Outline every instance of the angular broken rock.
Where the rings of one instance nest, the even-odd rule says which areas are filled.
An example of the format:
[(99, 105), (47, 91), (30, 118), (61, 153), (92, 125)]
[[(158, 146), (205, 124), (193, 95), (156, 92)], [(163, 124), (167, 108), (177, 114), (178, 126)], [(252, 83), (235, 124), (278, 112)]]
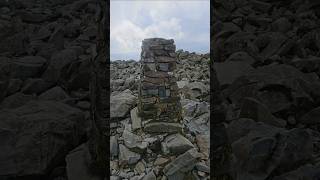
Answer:
[(138, 107), (136, 107), (130, 111), (132, 124), (132, 130), (134, 131), (141, 128), (141, 119), (138, 115)]
[(141, 140), (143, 139), (139, 136), (133, 133), (132, 133), (126, 129), (123, 132), (122, 136), (124, 141), (124, 144), (130, 149), (135, 150), (139, 149), (137, 150), (145, 150), (147, 148), (148, 144), (148, 143)]
[(163, 171), (166, 176), (170, 179), (170, 176), (175, 176), (176, 174), (188, 172), (188, 171), (192, 170), (196, 163), (198, 158), (200, 157), (200, 155), (197, 151), (196, 149), (192, 148), (183, 154), (179, 156), (170, 163), (164, 167)]
[(152, 170), (151, 172), (150, 172), (144, 176), (142, 180), (156, 180), (156, 177), (154, 173), (153, 172)]
[(250, 70), (251, 70), (254, 68), (250, 66), (250, 63), (241, 61), (227, 61), (229, 62), (215, 63), (214, 64), (214, 68), (216, 72), (218, 80), (220, 84), (221, 85), (225, 85), (233, 83), (237, 78), (243, 75)]
[(69, 154), (65, 157), (66, 161), (67, 167), (66, 165), (68, 180), (97, 180), (100, 178), (97, 176), (95, 176), (91, 174), (88, 164), (90, 161), (91, 160), (87, 157), (90, 156), (90, 153), (86, 144), (82, 144), (73, 150), (69, 152)]
[(114, 157), (118, 155), (118, 144), (117, 137), (115, 136), (111, 136), (110, 139), (110, 153), (111, 157)]
[(320, 112), (320, 107), (316, 107), (318, 108), (315, 108), (303, 115), (299, 120), (300, 123), (307, 124), (318, 124), (320, 121), (319, 122)]
[(121, 144), (119, 144), (119, 160), (123, 163), (131, 165), (137, 163), (140, 159), (141, 158), (140, 154), (130, 151), (128, 148)]
[(162, 143), (163, 149), (167, 149), (168, 150), (170, 154), (181, 154), (192, 148), (194, 148), (193, 144), (186, 138), (180, 134), (174, 134), (167, 136), (163, 142)]
[(116, 119), (120, 119), (125, 118), (128, 113), (129, 113), (131, 108), (133, 107), (136, 102), (136, 98), (129, 89), (119, 93), (114, 95), (115, 94), (111, 94), (110, 101), (110, 115), (111, 119), (115, 120)]
[(180, 132), (182, 129), (182, 125), (179, 123), (174, 123), (158, 122), (152, 122), (154, 123), (149, 123), (144, 126), (144, 131), (152, 133), (167, 133)]
[(239, 117), (242, 118), (247, 118), (262, 122), (278, 127), (284, 127), (286, 124), (287, 123), (283, 120), (279, 119), (272, 115), (266, 106), (255, 99), (254, 98), (246, 97), (248, 98), (244, 98), (240, 113)]

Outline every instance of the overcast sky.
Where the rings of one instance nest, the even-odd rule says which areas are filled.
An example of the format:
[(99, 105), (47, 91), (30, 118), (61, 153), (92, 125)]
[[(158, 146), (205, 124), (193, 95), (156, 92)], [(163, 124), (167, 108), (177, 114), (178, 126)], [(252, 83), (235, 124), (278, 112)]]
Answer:
[(111, 0), (110, 4), (111, 8), (110, 27), (110, 50), (111, 60), (127, 60), (131, 59), (138, 60), (140, 59), (141, 46), (141, 41), (146, 38), (156, 37), (169, 38), (174, 39), (177, 49), (183, 49), (191, 52), (208, 53), (210, 48), (210, 0), (161, 0)]

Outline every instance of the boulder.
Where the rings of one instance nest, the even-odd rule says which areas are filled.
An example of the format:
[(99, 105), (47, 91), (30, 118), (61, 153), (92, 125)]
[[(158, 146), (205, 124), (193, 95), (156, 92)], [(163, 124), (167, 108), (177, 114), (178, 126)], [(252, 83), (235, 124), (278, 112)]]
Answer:
[(121, 144), (119, 144), (119, 159), (123, 164), (127, 164), (131, 165), (136, 163), (140, 160), (141, 156), (140, 154), (130, 151), (128, 148)]
[(177, 155), (178, 154), (182, 154), (188, 150), (192, 148), (194, 148), (193, 144), (186, 138), (180, 134), (174, 134), (167, 136), (162, 143), (162, 149), (164, 150), (168, 150), (168, 153)]
[(42, 57), (38, 56), (26, 56), (15, 59), (9, 59), (0, 61), (0, 75), (4, 72), (8, 72), (12, 78), (22, 79), (25, 80), (25, 79), (40, 76), (45, 64), (47, 63), (47, 60)]
[(35, 97), (31, 95), (27, 95), (19, 92), (5, 98), (0, 105), (0, 109), (4, 108), (7, 109), (14, 109), (24, 105), (30, 101), (34, 99), (35, 99)]
[(66, 168), (68, 180), (100, 180), (101, 178), (97, 176), (92, 175), (92, 173), (91, 173), (88, 165), (91, 163), (91, 157), (87, 144), (83, 144), (69, 152), (65, 159), (66, 163)]
[(14, 109), (0, 111), (0, 124), (1, 128), (0, 144), (2, 148), (0, 155), (1, 162), (0, 165), (0, 176), (11, 176), (15, 177), (24, 176), (40, 176), (50, 172), (55, 165), (64, 162), (64, 158), (70, 150), (77, 146), (85, 133), (84, 120), (84, 114), (79, 110), (71, 107), (62, 103), (49, 101), (30, 101), (24, 105)]
[(126, 117), (129, 113), (131, 109), (135, 104), (137, 99), (136, 96), (134, 96), (130, 90), (126, 90), (117, 94), (112, 93), (111, 95), (110, 102), (110, 113), (111, 120), (122, 119)]
[[(188, 172), (193, 169), (197, 161), (197, 160), (200, 156), (196, 149), (192, 148), (181, 155), (179, 156), (170, 163), (164, 167), (163, 171), (164, 173), (168, 178), (173, 180), (173, 177), (179, 176), (179, 178), (182, 173), (182, 175), (187, 172)], [(179, 179), (180, 180), (180, 177)]]
[(30, 79), (26, 80), (24, 84), (26, 84), (22, 87), (21, 92), (22, 92), (26, 94), (39, 94), (47, 90), (55, 84), (53, 84), (49, 82), (47, 82), (40, 78), (35, 78), (37, 79)]
[(7, 96), (11, 95), (19, 91), (21, 88), (23, 81), (19, 79), (10, 79), (9, 84), (7, 90)]
[(46, 91), (39, 95), (39, 98), (45, 100), (51, 100), (58, 101), (63, 100), (69, 97), (69, 96), (61, 87), (57, 86), (54, 87)]
[(64, 68), (66, 68), (68, 65), (77, 60), (78, 54), (76, 50), (74, 49), (64, 49), (52, 55), (49, 63), (48, 67), (42, 76), (43, 79), (49, 82), (57, 82), (60, 78), (60, 76)]

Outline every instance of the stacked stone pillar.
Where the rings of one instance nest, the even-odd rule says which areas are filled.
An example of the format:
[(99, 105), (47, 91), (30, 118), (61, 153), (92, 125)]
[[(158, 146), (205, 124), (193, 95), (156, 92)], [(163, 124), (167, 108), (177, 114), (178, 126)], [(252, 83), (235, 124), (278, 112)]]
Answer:
[(139, 89), (139, 93), (138, 112), (142, 122), (142, 127), (145, 132), (154, 133), (168, 133), (179, 132), (182, 130), (181, 119), (181, 108), (177, 84), (173, 72), (176, 67), (176, 56), (175, 52), (176, 48), (173, 39), (168, 40), (160, 38), (151, 38), (143, 40), (142, 44), (141, 61), (141, 73)]

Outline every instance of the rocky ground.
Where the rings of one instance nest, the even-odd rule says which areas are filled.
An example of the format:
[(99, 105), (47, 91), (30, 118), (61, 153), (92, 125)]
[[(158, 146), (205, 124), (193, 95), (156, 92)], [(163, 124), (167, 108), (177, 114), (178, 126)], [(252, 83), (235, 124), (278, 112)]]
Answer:
[[(81, 152), (87, 152), (87, 148), (81, 144), (85, 143), (88, 138), (88, 132), (91, 125), (89, 119), (89, 111), (90, 107), (89, 96), (90, 60), (96, 44), (96, 33), (97, 22), (95, 22), (96, 2), (88, 0), (45, 1), (33, 0), (0, 0), (0, 127), (0, 179), (14, 179), (19, 178), (42, 179), (75, 179), (73, 170), (75, 166), (84, 163)], [(86, 175), (85, 171), (79, 174)]]
[(213, 139), (218, 139), (210, 143), (213, 156), (214, 167), (212, 166), (215, 177), (219, 178), (241, 180), (278, 180), (319, 179), (320, 175), (319, 151), (320, 143), (319, 123), (320, 117), (320, 81), (319, 77), (320, 47), (319, 41), (320, 33), (320, 1), (307, 1), (297, 0), (293, 1), (253, 0), (245, 0), (243, 1), (215, 1), (213, 5), (212, 33), (212, 45), (214, 61), (214, 75), (211, 80), (214, 89), (212, 102), (213, 110), (211, 115), (215, 125), (211, 128)]
[(111, 78), (110, 85), (112, 89), (111, 98), (111, 115), (110, 160), (110, 172), (112, 180), (128, 179), (132, 180), (181, 179), (209, 179), (210, 167), (209, 156), (210, 118), (209, 89), (209, 54), (202, 54), (202, 55), (181, 50), (177, 50), (178, 66), (175, 75), (177, 77), (183, 111), (184, 120), (183, 121), (185, 136), (174, 134), (146, 135), (142, 131), (134, 132), (132, 120), (137, 101), (140, 70), (140, 64), (136, 61), (114, 61), (111, 65)]

